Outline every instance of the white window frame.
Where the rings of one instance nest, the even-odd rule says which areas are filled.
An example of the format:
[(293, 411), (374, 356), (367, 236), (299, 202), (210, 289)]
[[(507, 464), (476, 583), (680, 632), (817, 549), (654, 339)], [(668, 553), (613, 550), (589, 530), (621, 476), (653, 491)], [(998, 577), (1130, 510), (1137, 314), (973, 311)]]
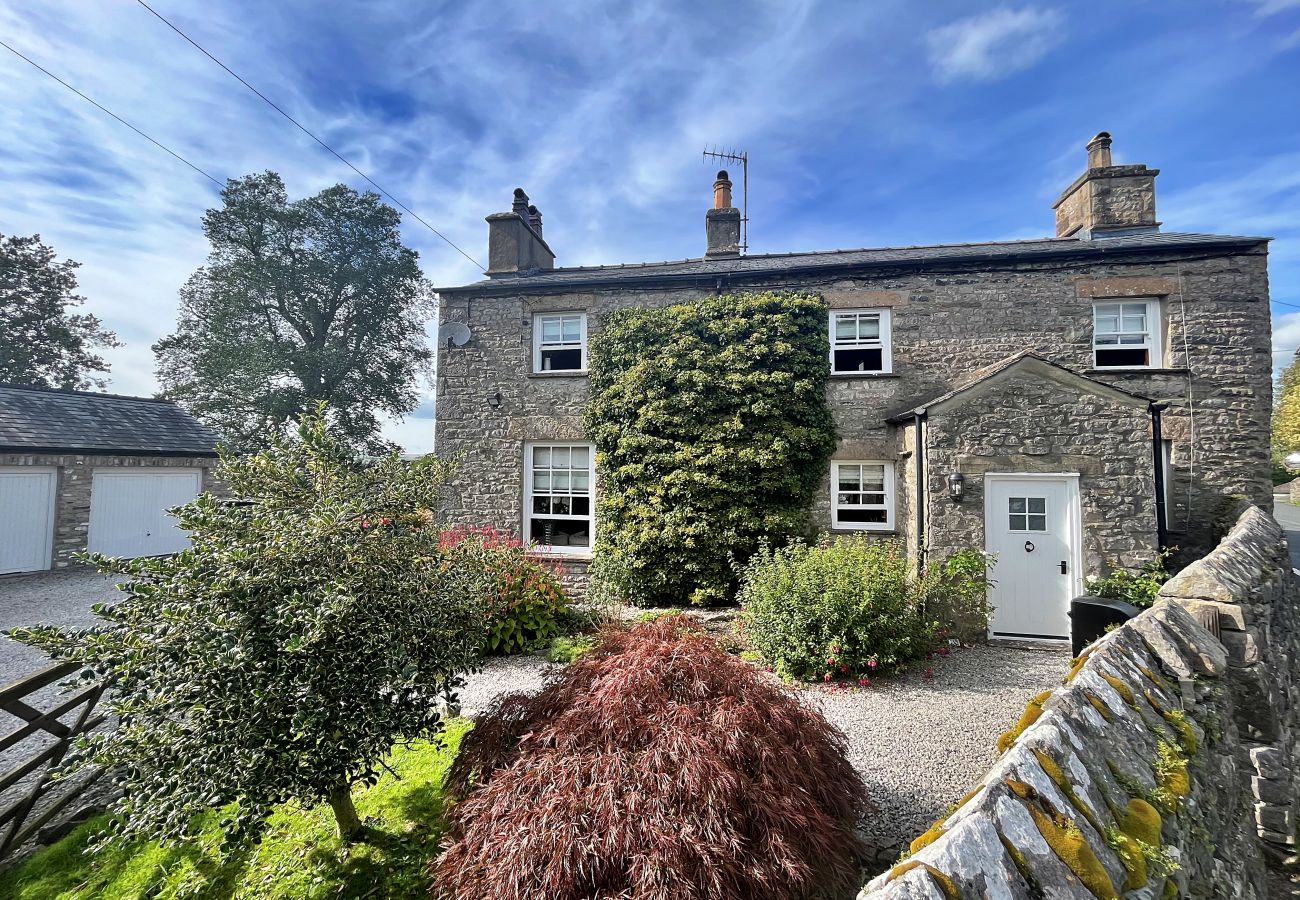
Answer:
[[(533, 372), (548, 374), (553, 372), (557, 374), (585, 374), (587, 370), (588, 355), (587, 336), (587, 314), (581, 311), (571, 310), (567, 311), (545, 312), (533, 313)], [(547, 342), (543, 341), (543, 319), (558, 319), (562, 322), (565, 317), (578, 317), (580, 325), (580, 336), (578, 341), (569, 341)], [(544, 350), (563, 350), (577, 348), (580, 352), (580, 366), (575, 369), (543, 369), (542, 354)]]
[[(1049, 511), (1047, 507), (1047, 498), (1024, 495), (1008, 496), (1008, 508), (1004, 513), (1008, 518), (1008, 533), (1017, 534), (1039, 534), (1048, 533), (1047, 525), (1049, 518)], [(1019, 516), (1024, 520), (1021, 527), (1017, 528), (1010, 524), (1012, 516)], [(1022, 501), (1023, 509), (1018, 511), (1010, 508), (1012, 503), (1018, 500)], [(1031, 517), (1042, 519), (1042, 527), (1034, 528)], [(1042, 501), (1042, 508), (1035, 510), (1031, 505), (1034, 500)]]
[[(1159, 299), (1143, 298), (1134, 299), (1120, 298), (1096, 300), (1093, 305), (1093, 367), (1097, 369), (1114, 370), (1153, 369), (1164, 368), (1165, 362), (1162, 307)], [(1121, 366), (1100, 364), (1098, 360), (1098, 350), (1147, 350), (1147, 364)], [(1143, 306), (1146, 325), (1144, 332), (1125, 331), (1123, 325), (1125, 314), (1124, 307)], [(1119, 307), (1119, 332), (1099, 332), (1098, 319), (1103, 307)], [(1142, 343), (1098, 344), (1099, 334), (1109, 334), (1117, 336), (1138, 334), (1145, 334)]]
[[(554, 545), (538, 544), (539, 549), (544, 552), (565, 555), (590, 555), (595, 544), (595, 516), (596, 496), (595, 449), (593, 444), (579, 441), (561, 441), (557, 442), (531, 442), (524, 445), (524, 499), (522, 531), (523, 540), (527, 543), (531, 541), (533, 518), (587, 522), (588, 546)], [(533, 512), (534, 490), (534, 450), (540, 448), (576, 448), (586, 448), (588, 452), (588, 485), (589, 511), (587, 515), (564, 514), (542, 514)], [(574, 496), (570, 487), (570, 496)]]
[[(895, 531), (895, 462), (887, 460), (834, 460), (831, 464), (830, 479), (832, 522), (832, 528), (836, 530), (880, 531)], [(868, 466), (883, 466), (884, 504), (840, 504), (839, 499), (839, 469), (844, 466)], [(883, 508), (885, 515), (885, 522), (863, 522), (841, 521), (840, 512), (844, 509), (867, 509), (874, 510)]]
[[(856, 308), (854, 309), (833, 309), (829, 311), (828, 328), (830, 343), (830, 362), (832, 374), (867, 376), (892, 373), (892, 311), (888, 308)], [(879, 338), (873, 339), (836, 340), (836, 321), (838, 316), (865, 315), (877, 315), (879, 323)], [(839, 370), (835, 365), (835, 354), (837, 349), (881, 349), (881, 369), (867, 371), (852, 369)]]

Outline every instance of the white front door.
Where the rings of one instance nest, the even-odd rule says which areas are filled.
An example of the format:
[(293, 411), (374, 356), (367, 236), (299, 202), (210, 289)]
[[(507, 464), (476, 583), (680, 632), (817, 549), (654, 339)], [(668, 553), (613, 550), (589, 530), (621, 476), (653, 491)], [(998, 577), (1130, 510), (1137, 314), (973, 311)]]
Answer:
[(88, 546), (89, 551), (117, 557), (153, 556), (178, 552), (189, 546), (189, 537), (166, 512), (169, 508), (182, 505), (194, 499), (200, 491), (201, 474), (198, 470), (138, 471), (98, 471), (93, 474)]
[(0, 470), (0, 574), (44, 570), (50, 568), (51, 546), (53, 533), (56, 474), (53, 470), (15, 467)]
[(991, 574), (995, 584), (989, 593), (993, 609), (990, 624), (990, 636), (1000, 638), (1049, 640), (1070, 638), (1069, 605), (1079, 586), (1077, 569), (1079, 543), (1077, 476), (1059, 475), (1042, 476), (990, 474), (985, 476), (986, 549), (998, 558)]

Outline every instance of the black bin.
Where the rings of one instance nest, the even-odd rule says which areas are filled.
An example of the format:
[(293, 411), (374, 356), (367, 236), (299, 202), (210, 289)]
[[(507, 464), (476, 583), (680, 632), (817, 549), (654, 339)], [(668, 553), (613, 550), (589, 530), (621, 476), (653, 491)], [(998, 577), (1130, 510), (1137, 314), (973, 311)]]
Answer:
[(1122, 624), (1140, 613), (1140, 609), (1133, 605), (1123, 601), (1091, 596), (1082, 596), (1073, 599), (1070, 606), (1072, 655), (1078, 657), (1085, 647), (1105, 634), (1109, 626)]

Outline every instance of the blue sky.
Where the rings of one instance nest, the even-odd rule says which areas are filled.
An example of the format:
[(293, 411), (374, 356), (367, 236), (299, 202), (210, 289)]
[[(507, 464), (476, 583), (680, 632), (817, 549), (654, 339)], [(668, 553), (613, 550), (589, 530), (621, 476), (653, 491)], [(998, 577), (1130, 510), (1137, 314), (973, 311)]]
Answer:
[[(1083, 143), (1100, 129), (1113, 132), (1116, 160), (1158, 166), (1158, 214), (1166, 230), (1272, 235), (1275, 361), (1286, 362), (1300, 334), (1300, 0), (1194, 0), (985, 4), (971, 2), (771, 3), (490, 3), (188, 2), (157, 0), (158, 9), (478, 259), (486, 257), (486, 214), (508, 208), (512, 188), (522, 185), (544, 212), (547, 237), (562, 266), (699, 257), (714, 168), (699, 158), (706, 143), (745, 148), (751, 156), (751, 252), (768, 252), (1016, 238), (1051, 234), (1053, 199), (1084, 167)], [(151, 343), (174, 327), (177, 288), (207, 255), (199, 217), (217, 201), (215, 186), (0, 49), (0, 233), (41, 233), (62, 255), (77, 259), (87, 304), (127, 345), (110, 353), (113, 391), (148, 394), (155, 389)], [(9, 43), (220, 179), (269, 168), (281, 172), (296, 196), (359, 179), (136, 3), (125, 0), (0, 0), (0, 34)], [(472, 265), (415, 221), (403, 231), (435, 285), (476, 280)], [(430, 403), (386, 432), (411, 450), (428, 450), (433, 436)]]

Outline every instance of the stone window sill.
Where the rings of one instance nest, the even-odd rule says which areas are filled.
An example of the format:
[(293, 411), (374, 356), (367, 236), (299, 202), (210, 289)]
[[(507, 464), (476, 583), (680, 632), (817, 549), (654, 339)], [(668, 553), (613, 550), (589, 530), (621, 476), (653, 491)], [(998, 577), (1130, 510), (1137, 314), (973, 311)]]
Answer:
[(900, 532), (896, 529), (861, 529), (851, 528), (833, 527), (828, 530), (830, 534), (843, 535), (897, 536)]
[(588, 378), (588, 370), (565, 370), (561, 371), (531, 372), (527, 374), (527, 378), (534, 379), (575, 378)]
[(1089, 376), (1103, 375), (1176, 375), (1185, 376), (1191, 371), (1186, 368), (1129, 368), (1107, 367), (1105, 368), (1093, 368), (1086, 371)]
[(843, 379), (883, 379), (900, 378), (901, 376), (897, 373), (853, 372), (846, 372), (842, 373), (830, 373), (829, 378), (838, 380)]
[(570, 553), (550, 552), (534, 550), (529, 552), (530, 556), (545, 560), (563, 562), (567, 561), (589, 563), (593, 561), (594, 558), (591, 552), (579, 553)]

